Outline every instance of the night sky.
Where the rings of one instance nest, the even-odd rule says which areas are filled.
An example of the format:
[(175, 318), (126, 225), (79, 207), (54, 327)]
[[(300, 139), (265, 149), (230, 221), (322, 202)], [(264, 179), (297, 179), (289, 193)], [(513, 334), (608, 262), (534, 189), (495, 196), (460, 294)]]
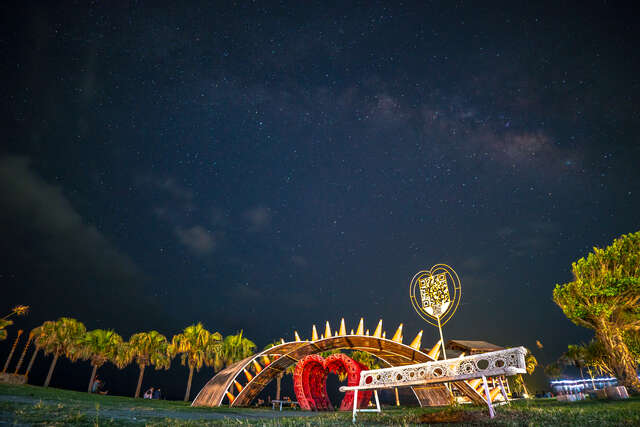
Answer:
[[(397, 3), (385, 2), (255, 2), (129, 2), (72, 2), (56, 5), (24, 1), (3, 8), (1, 45), (3, 134), (0, 152), (0, 308), (3, 314), (16, 304), (30, 304), (31, 313), (16, 325), (26, 329), (63, 315), (78, 318), (90, 328), (114, 328), (126, 338), (136, 331), (156, 329), (170, 337), (197, 320), (226, 335), (241, 330), (261, 347), (276, 338), (292, 339), (294, 329), (309, 338), (312, 326), (345, 319), (350, 330), (362, 316), (370, 329), (382, 317), (388, 335), (403, 321), (405, 342), (424, 328), (423, 345), (435, 344), (437, 331), (414, 314), (407, 294), (412, 275), (439, 262), (453, 266), (462, 279), (462, 305), (444, 330), (445, 338), (472, 339), (531, 347), (542, 364), (555, 360), (568, 344), (589, 340), (592, 332), (571, 324), (552, 300), (552, 287), (571, 279), (570, 263), (623, 234), (640, 230), (640, 69), (637, 50), (638, 28), (634, 14), (613, 2), (507, 2), (481, 6), (478, 2)], [(84, 389), (90, 373), (89, 364), (60, 364), (52, 385)], [(171, 383), (177, 399), (182, 394), (187, 372), (176, 360), (170, 373), (149, 374), (150, 380)], [(107, 380), (115, 391), (132, 394), (137, 372), (131, 367), (126, 374), (111, 372)], [(208, 368), (194, 381), (194, 392), (212, 375)], [(47, 364), (40, 358), (33, 379), (40, 382)], [(17, 328), (13, 327), (0, 352), (5, 356)]]

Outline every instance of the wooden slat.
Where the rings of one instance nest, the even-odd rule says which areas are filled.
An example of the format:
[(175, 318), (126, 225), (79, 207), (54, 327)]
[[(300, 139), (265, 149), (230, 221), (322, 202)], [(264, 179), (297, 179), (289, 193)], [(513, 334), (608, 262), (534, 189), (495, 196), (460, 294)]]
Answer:
[(425, 362), (433, 360), (429, 356), (406, 345), (389, 340), (370, 336), (355, 336), (351, 335), (333, 337), (311, 342), (291, 342), (269, 349), (226, 368), (211, 379), (201, 391), (193, 402), (192, 406), (219, 406), (223, 401), (225, 393), (232, 384), (237, 374), (241, 372), (254, 358), (259, 358), (264, 354), (280, 354), (281, 356), (269, 364), (248, 383), (244, 385), (243, 389), (234, 399), (232, 406), (248, 406), (264, 387), (281, 372), (285, 370), (307, 355), (320, 353), (326, 351), (340, 349), (358, 350), (368, 352), (378, 357), (389, 366), (400, 366)]

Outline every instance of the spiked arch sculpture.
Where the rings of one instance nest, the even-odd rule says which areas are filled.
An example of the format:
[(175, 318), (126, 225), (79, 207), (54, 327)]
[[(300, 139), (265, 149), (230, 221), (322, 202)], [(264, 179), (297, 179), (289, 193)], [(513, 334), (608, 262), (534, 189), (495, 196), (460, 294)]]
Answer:
[[(347, 349), (367, 352), (375, 356), (391, 367), (422, 363), (435, 360), (439, 346), (438, 342), (428, 354), (420, 350), (421, 345), (422, 331), (419, 332), (410, 345), (403, 344), (402, 323), (398, 328), (392, 339), (387, 339), (382, 329), (382, 320), (380, 320), (373, 334), (369, 336), (369, 330), (364, 330), (363, 318), (360, 320), (357, 330), (347, 334), (343, 318), (339, 330), (332, 334), (329, 322), (326, 322), (325, 333), (319, 338), (314, 324), (311, 340), (301, 340), (297, 332), (295, 332), (296, 341), (286, 342), (258, 353), (225, 368), (215, 375), (201, 390), (193, 401), (191, 406), (220, 406), (225, 403), (235, 407), (248, 406), (269, 383), (279, 374), (305, 357), (331, 350)], [(485, 402), (481, 394), (467, 382), (461, 381), (455, 383), (459, 390), (473, 401), (480, 403)], [(415, 387), (413, 390), (422, 406), (428, 406), (433, 400), (433, 390), (419, 390)]]

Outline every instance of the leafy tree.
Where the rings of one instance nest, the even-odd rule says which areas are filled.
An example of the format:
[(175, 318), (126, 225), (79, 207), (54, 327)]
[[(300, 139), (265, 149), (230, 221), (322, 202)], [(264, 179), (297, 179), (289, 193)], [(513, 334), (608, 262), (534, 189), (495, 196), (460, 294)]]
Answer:
[(74, 363), (80, 355), (80, 349), (79, 342), (86, 332), (86, 328), (82, 323), (75, 319), (63, 317), (55, 321), (46, 321), (40, 327), (40, 332), (36, 338), (36, 345), (44, 350), (45, 354), (53, 354), (53, 359), (43, 387), (48, 387), (50, 383), (54, 369), (59, 357), (64, 355)]
[(205, 329), (201, 323), (186, 327), (183, 332), (173, 337), (170, 347), (170, 351), (172, 355), (181, 354), (181, 365), (187, 364), (189, 368), (189, 376), (184, 401), (188, 401), (191, 387), (194, 368), (198, 372), (203, 365), (212, 366), (215, 362), (215, 358), (222, 346), (221, 342), (222, 336), (217, 332), (211, 333)]
[(137, 333), (131, 336), (125, 347), (126, 351), (126, 355), (120, 357), (125, 360), (134, 360), (138, 364), (140, 371), (134, 398), (138, 398), (140, 393), (144, 372), (147, 366), (154, 366), (156, 370), (163, 369), (169, 369), (171, 362), (171, 355), (169, 351), (169, 344), (165, 336), (154, 330), (153, 331)]
[(6, 327), (7, 327), (13, 324), (13, 321), (8, 319), (12, 316), (15, 315), (19, 316), (23, 316), (27, 314), (29, 309), (29, 306), (22, 305), (18, 305), (13, 308), (10, 313), (1, 318), (0, 319), (0, 341), (7, 339), (7, 334)]
[(624, 340), (631, 353), (632, 358), (635, 362), (636, 366), (640, 363), (640, 331), (626, 331), (624, 335)]
[(573, 281), (562, 285), (557, 284), (553, 292), (553, 299), (573, 323), (595, 330), (596, 338), (605, 348), (612, 369), (621, 384), (636, 392), (640, 392), (640, 381), (637, 377), (636, 364), (624, 338), (626, 331), (635, 331), (640, 330), (640, 246), (640, 232), (621, 236), (605, 249), (594, 248), (592, 253), (572, 264)]
[(611, 367), (609, 356), (603, 344), (596, 339), (592, 339), (588, 344), (584, 345), (584, 350), (585, 366), (589, 369), (594, 369), (603, 374), (611, 376), (615, 376), (615, 374)]
[(241, 331), (235, 335), (226, 336), (223, 341), (220, 350), (216, 355), (214, 363), (214, 369), (217, 371), (238, 361), (242, 360), (251, 355), (254, 354), (256, 347), (255, 343), (248, 339), (243, 337), (243, 331)]
[(88, 387), (88, 392), (91, 392), (92, 386), (98, 369), (107, 362), (112, 362), (119, 367), (122, 367), (117, 356), (123, 343), (123, 338), (112, 330), (107, 330), (97, 329), (87, 332), (79, 341), (79, 354), (82, 359), (90, 360), (91, 366), (93, 367)]

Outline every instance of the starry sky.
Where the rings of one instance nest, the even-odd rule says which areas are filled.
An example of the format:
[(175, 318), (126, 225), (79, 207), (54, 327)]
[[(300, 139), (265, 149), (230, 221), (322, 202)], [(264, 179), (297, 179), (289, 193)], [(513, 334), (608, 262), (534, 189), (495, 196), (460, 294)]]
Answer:
[[(533, 349), (541, 363), (550, 363), (571, 343), (589, 340), (591, 333), (570, 323), (552, 301), (552, 287), (571, 279), (570, 263), (622, 234), (640, 230), (640, 112), (640, 87), (636, 22), (631, 11), (611, 2), (395, 2), (133, 2), (115, 4), (95, 2), (16, 2), (1, 19), (3, 135), (0, 153), (0, 281), (3, 313), (18, 303), (33, 307), (19, 327), (29, 328), (64, 315), (80, 319), (90, 328), (114, 328), (126, 338), (136, 331), (156, 329), (169, 336), (197, 320), (226, 335), (241, 330), (261, 347), (276, 338), (292, 339), (294, 328), (307, 338), (313, 325), (345, 318), (349, 330), (363, 316), (371, 329), (381, 317), (389, 334), (403, 321), (406, 341), (424, 328), (424, 345), (435, 343), (438, 332), (413, 313), (407, 292), (413, 274), (440, 262), (452, 265), (462, 279), (462, 305), (444, 330), (445, 338), (486, 340), (501, 345), (524, 345)], [(57, 384), (84, 389), (90, 370), (74, 371), (63, 363)], [(176, 367), (157, 381), (176, 381), (176, 398), (182, 393), (185, 369)], [(113, 387), (134, 391), (135, 370), (129, 380), (109, 378)], [(204, 370), (193, 383), (196, 391), (212, 374)], [(0, 345), (2, 355), (9, 351), (9, 339)]]

